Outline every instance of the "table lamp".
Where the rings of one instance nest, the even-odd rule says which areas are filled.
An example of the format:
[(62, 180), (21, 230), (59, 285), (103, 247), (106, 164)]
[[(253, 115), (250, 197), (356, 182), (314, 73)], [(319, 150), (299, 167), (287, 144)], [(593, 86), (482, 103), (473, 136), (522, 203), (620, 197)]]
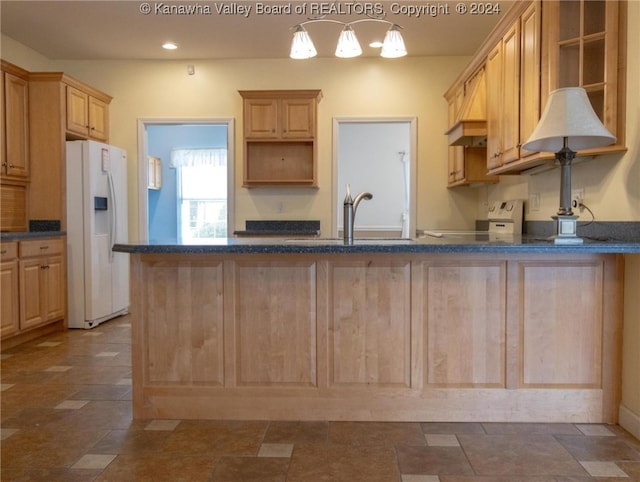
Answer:
[(573, 214), (571, 203), (571, 164), (576, 155), (576, 151), (609, 145), (617, 140), (605, 127), (594, 112), (585, 90), (579, 87), (569, 87), (555, 90), (550, 93), (545, 109), (535, 129), (522, 148), (530, 151), (555, 152), (555, 158), (561, 167), (560, 206), (556, 216), (552, 216), (556, 223), (556, 233), (553, 238), (555, 244), (580, 244), (584, 241), (577, 236), (577, 215)]

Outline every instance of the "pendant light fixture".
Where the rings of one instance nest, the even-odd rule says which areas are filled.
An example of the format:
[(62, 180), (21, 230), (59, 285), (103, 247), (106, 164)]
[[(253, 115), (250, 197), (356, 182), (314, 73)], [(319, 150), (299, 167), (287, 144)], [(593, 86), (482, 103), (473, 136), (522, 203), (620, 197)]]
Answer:
[(390, 27), (386, 33), (380, 55), (385, 58), (396, 58), (408, 55), (403, 38), (400, 32), (401, 27), (398, 25), (386, 20), (374, 18), (366, 18), (353, 21), (348, 23), (336, 20), (324, 18), (317, 18), (305, 21), (292, 27), (293, 33), (293, 37), (290, 54), (291, 59), (306, 59), (311, 58), (317, 55), (316, 49), (309, 35), (304, 26), (313, 23), (324, 22), (340, 24), (343, 27), (339, 37), (335, 52), (335, 56), (341, 58), (351, 58), (356, 57), (362, 54), (362, 49), (354, 31), (352, 25), (363, 22), (379, 22), (388, 24)]
[(340, 35), (335, 53), (335, 57), (346, 58), (351, 58), (356, 57), (362, 54), (362, 50), (355, 34), (352, 28), (349, 24), (346, 24)]
[(380, 55), (385, 58), (398, 58), (407, 55), (407, 53), (403, 38), (399, 31), (399, 26), (394, 23), (386, 33)]
[(293, 59), (306, 59), (311, 58), (317, 55), (317, 52), (313, 43), (308, 33), (301, 24), (294, 27), (294, 34), (291, 48), (290, 57)]

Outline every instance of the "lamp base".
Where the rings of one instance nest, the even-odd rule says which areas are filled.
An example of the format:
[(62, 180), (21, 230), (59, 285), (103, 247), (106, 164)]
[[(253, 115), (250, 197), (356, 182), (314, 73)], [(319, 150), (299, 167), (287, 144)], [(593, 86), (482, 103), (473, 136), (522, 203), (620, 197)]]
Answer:
[(578, 216), (572, 215), (561, 215), (559, 214), (551, 217), (556, 223), (556, 234), (550, 238), (554, 241), (554, 244), (568, 245), (579, 244), (583, 244), (583, 239), (578, 237), (577, 236), (577, 222)]

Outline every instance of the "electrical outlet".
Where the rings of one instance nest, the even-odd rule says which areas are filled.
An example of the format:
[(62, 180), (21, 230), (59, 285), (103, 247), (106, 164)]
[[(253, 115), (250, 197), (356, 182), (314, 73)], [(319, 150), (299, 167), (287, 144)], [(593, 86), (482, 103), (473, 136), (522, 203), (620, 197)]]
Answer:
[(533, 193), (529, 194), (529, 211), (532, 212), (536, 212), (540, 210), (540, 194), (538, 193)]
[(584, 210), (582, 204), (584, 200), (584, 189), (573, 189), (571, 193), (571, 206), (572, 210), (577, 209), (581, 212)]

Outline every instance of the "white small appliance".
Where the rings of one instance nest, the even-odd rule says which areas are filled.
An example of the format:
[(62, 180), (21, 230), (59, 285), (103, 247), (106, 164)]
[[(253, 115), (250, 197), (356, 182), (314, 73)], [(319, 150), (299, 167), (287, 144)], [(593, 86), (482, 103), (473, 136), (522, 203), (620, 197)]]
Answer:
[(512, 241), (514, 236), (521, 236), (523, 227), (523, 200), (519, 199), (514, 200), (500, 201), (496, 201), (491, 204), (488, 209), (487, 216), (489, 224), (488, 231), (428, 230), (423, 230), (419, 235), (441, 238), (451, 238), (464, 237), (470, 240), (483, 241)]
[(124, 149), (92, 141), (68, 141), (66, 145), (67, 229), (68, 327), (90, 329), (105, 321), (128, 312), (129, 308), (129, 254), (112, 252), (114, 243), (128, 243), (127, 198), (127, 156)]
[(523, 210), (523, 201), (519, 199), (514, 200), (502, 201), (497, 201), (491, 204), (488, 209), (489, 233), (498, 234), (503, 234), (518, 235), (522, 234)]

